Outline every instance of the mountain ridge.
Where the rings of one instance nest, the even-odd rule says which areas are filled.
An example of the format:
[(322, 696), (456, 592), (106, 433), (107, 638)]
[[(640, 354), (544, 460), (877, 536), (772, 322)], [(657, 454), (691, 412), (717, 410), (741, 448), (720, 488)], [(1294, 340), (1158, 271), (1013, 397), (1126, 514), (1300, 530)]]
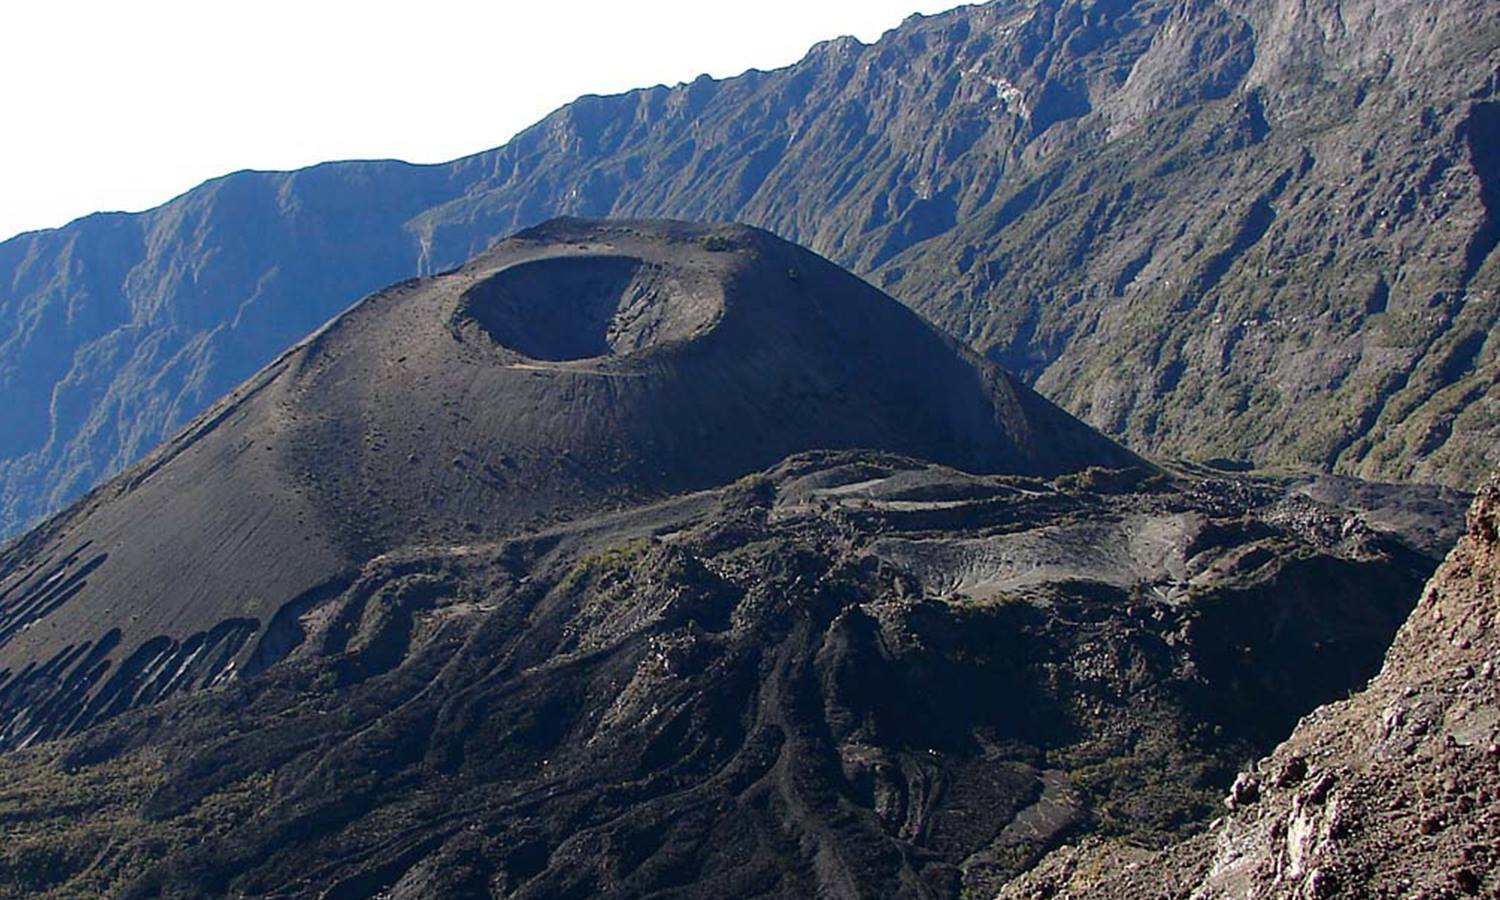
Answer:
[(365, 162), (214, 183), (142, 218), (112, 219), (1, 244), (0, 381), (18, 399), (13, 440), (0, 448), (0, 498), (11, 530), (121, 466), (318, 322), (381, 283), (454, 265), (502, 236), (555, 215), (653, 215), (749, 221), (807, 245), (869, 278), (1097, 426), (1144, 451), (1472, 486), (1496, 460), (1495, 281), (1496, 174), (1485, 167), (1500, 76), (1494, 9), (1473, 0), (1386, 4), (1327, 0), (1308, 6), (1165, 0), (1097, 2), (999, 2), (908, 21), (871, 46), (835, 39), (787, 69), (578, 100), (496, 149), (432, 168)]

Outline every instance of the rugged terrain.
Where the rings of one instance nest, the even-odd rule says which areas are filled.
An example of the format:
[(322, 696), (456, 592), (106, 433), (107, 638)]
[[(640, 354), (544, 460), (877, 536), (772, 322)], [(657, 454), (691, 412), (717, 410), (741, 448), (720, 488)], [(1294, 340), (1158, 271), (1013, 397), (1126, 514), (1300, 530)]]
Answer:
[(1500, 893), (1500, 633), (1500, 480), (1497, 476), (1482, 490), (1469, 515), (1468, 531), (1425, 590), (1409, 621), (1401, 629), (1379, 675), (1360, 694), (1318, 710), (1301, 722), (1288, 741), (1237, 779), (1226, 801), (1231, 811), (1206, 833), (1169, 850), (1154, 854), (1129, 844), (1095, 841), (1057, 851), (1040, 869), (1002, 892), (1002, 897), (1308, 897), (1500, 897)]
[(867, 284), (807, 251), (745, 227), (564, 220), (523, 232), (450, 273), (397, 285), (365, 299), (245, 384), (141, 463), (0, 553), (0, 746), (66, 734), (144, 700), (266, 668), (295, 643), (306, 608), (342, 591), (366, 560), (406, 546), (491, 539), (574, 517), (722, 485), (807, 449), (870, 448), (910, 454), (974, 472), (1045, 475), (1140, 462)]
[(881, 292), (810, 252), (746, 227), (559, 220), (522, 233), (451, 271), (377, 291), (268, 366), (147, 458), (3, 550), (0, 573), (0, 893), (114, 895), (950, 897), (992, 892), (1064, 841), (1095, 834), (1163, 847), (1196, 831), (1246, 761), (1270, 751), (1305, 714), (1367, 682), (1460, 521), (1457, 492), (1329, 477), (1266, 477), (1144, 462), (1052, 405)]
[[(11, 894), (427, 896), (950, 897), (989, 894), (1063, 839), (1102, 833), (1162, 846), (1213, 813), (1240, 764), (1268, 750), (1303, 714), (1364, 684), (1432, 568), (1432, 558), (1366, 525), (1361, 513), (1310, 499), (1319, 486), (1240, 478), (1166, 479), (1147, 470), (1094, 470), (1053, 479), (970, 475), (902, 457), (851, 451), (801, 455), (734, 485), (504, 540), (409, 548), (376, 556), (337, 589), (295, 607), (298, 625), (281, 661), (255, 676), (155, 690), (71, 738), (0, 756), (0, 885)], [(1455, 515), (1451, 497), (1385, 488), (1373, 509), (1430, 523)]]
[(10, 401), (0, 439), (0, 530), (14, 531), (126, 465), (357, 296), (397, 279), (452, 266), (514, 231), (560, 214), (658, 216), (747, 221), (809, 246), (869, 278), (1094, 425), (1143, 452), (1198, 459), (1229, 457), (1267, 464), (1472, 487), (1499, 459), (1496, 328), (1500, 113), (1500, 9), (1487, 0), (1003, 0), (908, 22), (869, 47), (847, 38), (820, 45), (790, 69), (577, 100), (500, 148), (442, 166), (342, 162), (293, 173), (236, 173), (142, 215), (102, 215), (0, 244), (0, 387)]

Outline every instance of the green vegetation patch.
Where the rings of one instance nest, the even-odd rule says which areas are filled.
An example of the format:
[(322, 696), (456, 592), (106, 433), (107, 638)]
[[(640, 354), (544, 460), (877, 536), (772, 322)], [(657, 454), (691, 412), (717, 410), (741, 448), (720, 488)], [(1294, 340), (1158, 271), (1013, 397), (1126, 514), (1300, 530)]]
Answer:
[(163, 782), (164, 763), (151, 753), (139, 752), (93, 766), (63, 767), (56, 745), (49, 752), (17, 753), (0, 761), (0, 897), (96, 897), (114, 895), (175, 850), (224, 834), (249, 819), (270, 797), (271, 775), (256, 774), (211, 795), (184, 815), (165, 821), (151, 821), (140, 814), (143, 804)]

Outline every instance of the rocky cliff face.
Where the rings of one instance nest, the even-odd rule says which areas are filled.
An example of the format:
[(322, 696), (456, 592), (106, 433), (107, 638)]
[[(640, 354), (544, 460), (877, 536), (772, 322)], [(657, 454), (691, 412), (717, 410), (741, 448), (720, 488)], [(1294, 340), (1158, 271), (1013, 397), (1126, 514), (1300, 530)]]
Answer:
[(1231, 812), (1187, 844), (1156, 854), (1097, 841), (1057, 852), (1038, 871), (1002, 892), (1001, 897), (1459, 897), (1500, 895), (1500, 643), (1500, 477), (1483, 487), (1468, 517), (1468, 531), (1427, 586), (1409, 621), (1400, 630), (1379, 675), (1359, 695), (1315, 711), (1273, 754), (1239, 776), (1226, 800)]
[(0, 376), (14, 416), (0, 441), (2, 526), (11, 530), (142, 454), (158, 439), (357, 296), (395, 278), (452, 266), (502, 236), (560, 213), (744, 220), (805, 244), (871, 279), (1099, 427), (1144, 451), (1193, 457), (1221, 456), (1470, 486), (1498, 460), (1495, 243), (1500, 239), (1500, 175), (1492, 161), (1500, 125), (1500, 12), (1485, 0), (1250, 2), (1198, 0), (1004, 0), (909, 22), (869, 47), (847, 39), (821, 45), (790, 69), (576, 101), (498, 149), (439, 167), (339, 163), (289, 175), (230, 175), (146, 215), (99, 217), (0, 244)]
[[(1192, 455), (1218, 453), (1375, 475), (1473, 482), (1494, 465), (1495, 362), (1494, 177), (1490, 169), (1496, 36), (1493, 5), (1345, 4), (1196, 4), (1165, 22), (1120, 87), (1076, 122), (1084, 148), (1042, 159), (1008, 206), (976, 217), (895, 259), (881, 275), (940, 322), (950, 323), (1089, 421), (1141, 448)], [(1189, 92), (1142, 119), (1161, 83), (1179, 85)], [(1215, 100), (1202, 78), (1226, 72), (1236, 86)]]

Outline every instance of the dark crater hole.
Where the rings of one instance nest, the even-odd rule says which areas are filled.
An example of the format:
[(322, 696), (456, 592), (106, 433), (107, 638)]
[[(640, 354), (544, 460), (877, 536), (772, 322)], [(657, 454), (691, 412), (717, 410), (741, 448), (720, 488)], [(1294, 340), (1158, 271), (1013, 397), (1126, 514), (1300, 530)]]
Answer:
[(463, 297), (459, 315), (476, 321), (498, 344), (537, 360), (564, 361), (627, 354), (669, 340), (687, 338), (709, 324), (720, 306), (708, 297), (688, 291), (658, 269), (634, 258), (619, 256), (576, 256), (540, 259), (511, 266), (470, 288)]

